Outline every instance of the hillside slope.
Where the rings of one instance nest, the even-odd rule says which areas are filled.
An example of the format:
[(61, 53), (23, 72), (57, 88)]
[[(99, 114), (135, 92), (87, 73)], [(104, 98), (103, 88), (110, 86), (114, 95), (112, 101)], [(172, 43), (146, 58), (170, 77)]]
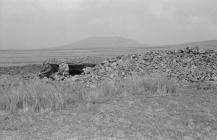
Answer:
[(205, 40), (207, 41), (192, 42), (188, 43), (176, 44), (170, 45), (166, 45), (154, 46), (154, 48), (160, 48), (171, 49), (175, 49), (184, 48), (188, 46), (191, 47), (197, 46), (201, 49), (217, 49), (217, 40)]

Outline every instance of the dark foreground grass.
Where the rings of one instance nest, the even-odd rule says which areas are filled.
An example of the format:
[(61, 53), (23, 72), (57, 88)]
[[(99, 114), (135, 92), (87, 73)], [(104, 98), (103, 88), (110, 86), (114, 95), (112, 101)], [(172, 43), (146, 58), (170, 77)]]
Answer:
[(0, 110), (6, 110), (12, 112), (16, 112), (20, 110), (25, 111), (39, 112), (43, 110), (55, 110), (67, 108), (76, 103), (93, 104), (106, 101), (114, 97), (119, 96), (137, 95), (156, 96), (164, 96), (170, 94), (175, 94), (176, 90), (175, 86), (172, 81), (167, 80), (162, 78), (157, 79), (155, 78), (147, 77), (131, 76), (124, 80), (108, 81), (103, 83), (99, 86), (90, 88), (83, 83), (63, 83), (59, 82), (47, 83), (41, 80), (37, 79), (32, 80), (25, 84), (22, 84), (16, 87), (11, 87), (4, 91), (0, 95), (1, 96), (0, 101)]
[(88, 88), (85, 84), (79, 83), (73, 83), (53, 82), (49, 83), (35, 79), (26, 84), (21, 84), (18, 86), (5, 89), (1, 93), (1, 109), (13, 113), (7, 114), (0, 114), (0, 139), (15, 140), (71, 140), (217, 140), (217, 95), (215, 90), (210, 91), (198, 90), (180, 89), (174, 84), (175, 82), (161, 78), (132, 76), (122, 81), (107, 81), (96, 87)]

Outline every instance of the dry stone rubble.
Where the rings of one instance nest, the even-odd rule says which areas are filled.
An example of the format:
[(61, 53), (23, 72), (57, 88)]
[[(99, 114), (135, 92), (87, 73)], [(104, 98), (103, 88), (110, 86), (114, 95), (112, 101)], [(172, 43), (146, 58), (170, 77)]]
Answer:
[(136, 74), (139, 75), (149, 75), (153, 73), (158, 73), (165, 76), (169, 78), (175, 78), (178, 82), (194, 83), (211, 81), (215, 83), (217, 80), (217, 51), (209, 49), (201, 50), (197, 47), (186, 47), (185, 49), (173, 50), (169, 50), (147, 51), (143, 53), (139, 54), (125, 55), (109, 58), (93, 67), (84, 67), (82, 75), (70, 76), (68, 80), (81, 81), (90, 84), (100, 83), (105, 80), (112, 79), (123, 79), (130, 75)]
[(213, 81), (217, 81), (217, 51), (213, 50), (202, 50), (200, 51), (198, 47), (186, 47), (188, 48), (178, 50), (156, 51), (148, 51), (142, 54), (125, 55), (112, 58), (108, 59), (92, 68), (87, 67), (81, 77), (84, 81), (89, 82), (95, 82), (107, 79), (124, 78), (135, 73), (141, 75), (145, 75), (153, 73), (159, 73), (169, 78), (175, 78), (181, 82), (198, 82)]

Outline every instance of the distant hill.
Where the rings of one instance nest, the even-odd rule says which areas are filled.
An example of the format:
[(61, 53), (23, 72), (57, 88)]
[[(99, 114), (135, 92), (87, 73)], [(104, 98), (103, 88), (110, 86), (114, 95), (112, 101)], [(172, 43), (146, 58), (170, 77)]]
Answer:
[(207, 48), (212, 49), (217, 49), (217, 40), (206, 40), (208, 41), (204, 41), (194, 42), (188, 43), (178, 44), (170, 45), (154, 46), (154, 48), (158, 48), (171, 49), (175, 49), (184, 48), (188, 46), (191, 47), (197, 46), (201, 49), (209, 49)]
[(81, 49), (102, 48), (120, 48), (137, 47), (144, 47), (145, 45), (134, 40), (126, 38), (120, 37), (116, 37), (117, 36), (113, 37), (92, 37), (81, 40), (67, 45), (51, 48), (52, 49), (72, 49), (77, 48)]

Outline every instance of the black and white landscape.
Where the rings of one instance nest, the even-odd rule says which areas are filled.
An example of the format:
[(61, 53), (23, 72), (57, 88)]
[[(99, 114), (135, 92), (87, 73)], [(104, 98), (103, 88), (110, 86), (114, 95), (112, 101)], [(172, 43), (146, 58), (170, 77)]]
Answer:
[(213, 0), (108, 0), (0, 0), (0, 139), (5, 140), (110, 140), (217, 140), (217, 27), (217, 1)]

